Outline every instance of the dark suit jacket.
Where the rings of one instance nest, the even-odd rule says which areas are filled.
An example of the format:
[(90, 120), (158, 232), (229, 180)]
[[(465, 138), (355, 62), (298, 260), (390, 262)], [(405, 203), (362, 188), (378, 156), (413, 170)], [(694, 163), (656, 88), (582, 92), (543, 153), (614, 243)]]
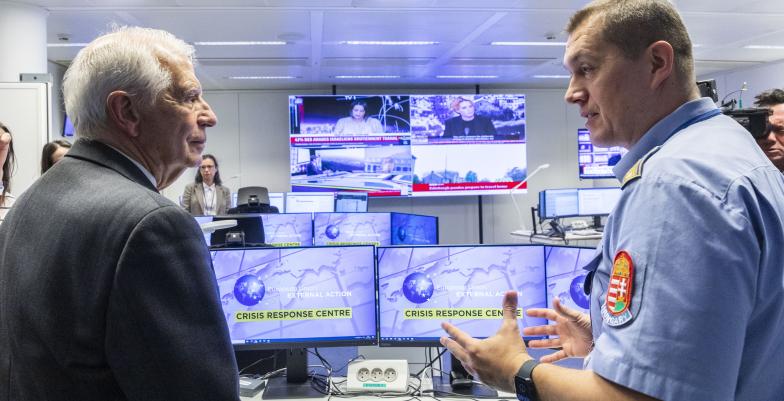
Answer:
[[(205, 205), (205, 196), (203, 184), (194, 182), (187, 185), (184, 191), (182, 199), (182, 206), (190, 213), (195, 216), (204, 215)], [(216, 199), (216, 215), (221, 215), (226, 214), (231, 207), (231, 194), (229, 188), (219, 185), (215, 185)]]
[(453, 117), (445, 121), (445, 128), (442, 138), (448, 138), (465, 136), (490, 135), (496, 135), (497, 132), (490, 118), (483, 116), (475, 115), (473, 120), (469, 121), (463, 121), (461, 116)]
[(178, 206), (159, 194), (142, 172), (125, 157), (101, 143), (79, 139), (68, 154), (23, 194), (0, 228), (0, 401), (51, 400), (107, 401), (112, 400), (238, 400), (238, 375), (208, 250), (196, 221)]

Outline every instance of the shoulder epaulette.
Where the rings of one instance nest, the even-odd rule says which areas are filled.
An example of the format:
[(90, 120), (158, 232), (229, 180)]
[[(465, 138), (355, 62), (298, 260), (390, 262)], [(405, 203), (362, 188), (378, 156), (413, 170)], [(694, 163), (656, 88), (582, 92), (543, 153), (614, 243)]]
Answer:
[(646, 161), (662, 147), (660, 146), (656, 146), (647, 153), (636, 162), (626, 173), (623, 178), (621, 185), (621, 189), (625, 188), (627, 184), (641, 177), (643, 172), (643, 168)]

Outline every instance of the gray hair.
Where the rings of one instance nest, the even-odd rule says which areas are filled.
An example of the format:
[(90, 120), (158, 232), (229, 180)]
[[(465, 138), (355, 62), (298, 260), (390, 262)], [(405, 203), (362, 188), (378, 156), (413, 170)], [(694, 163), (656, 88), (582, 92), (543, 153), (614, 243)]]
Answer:
[(145, 107), (152, 107), (163, 92), (173, 84), (170, 70), (161, 64), (161, 60), (183, 57), (193, 62), (194, 48), (166, 31), (136, 27), (115, 27), (113, 31), (97, 38), (77, 54), (64, 76), (63, 91), (66, 112), (72, 120), (77, 136), (93, 139), (109, 127), (106, 110), (106, 100), (112, 91), (123, 90)]

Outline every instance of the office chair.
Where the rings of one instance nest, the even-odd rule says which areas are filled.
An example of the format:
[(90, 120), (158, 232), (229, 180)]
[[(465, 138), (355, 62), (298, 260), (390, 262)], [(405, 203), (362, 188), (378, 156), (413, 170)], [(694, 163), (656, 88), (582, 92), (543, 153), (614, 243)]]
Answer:
[(262, 213), (279, 213), (278, 208), (270, 205), (269, 194), (268, 189), (265, 187), (251, 186), (253, 187), (243, 187), (238, 190), (237, 202), (237, 206), (227, 211), (227, 214)]

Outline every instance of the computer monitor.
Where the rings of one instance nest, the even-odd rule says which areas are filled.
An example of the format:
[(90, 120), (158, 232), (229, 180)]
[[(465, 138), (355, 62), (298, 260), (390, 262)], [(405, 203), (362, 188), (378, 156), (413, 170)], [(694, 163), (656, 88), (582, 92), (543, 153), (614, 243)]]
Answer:
[[(265, 238), (262, 218), (262, 214), (254, 213), (256, 214), (236, 214), (230, 215), (214, 216), (213, 221), (230, 220), (237, 220), (237, 227), (216, 230), (211, 236), (211, 247), (221, 247), (238, 248), (249, 246), (263, 246), (265, 243)], [(236, 234), (242, 232), (241, 238)]]
[(438, 245), (438, 217), (434, 216), (420, 215), (404, 213), (398, 213), (392, 212), (391, 219), (392, 245)]
[(285, 209), (287, 213), (305, 213), (328, 212), (334, 212), (334, 193), (330, 192), (304, 192), (292, 193), (290, 192), (286, 194), (286, 205)]
[(590, 305), (590, 299), (584, 290), (584, 285), (588, 272), (583, 269), (591, 260), (597, 250), (593, 248), (558, 246), (544, 246), (547, 281), (547, 305), (552, 309), (553, 299), (558, 298), (561, 304), (584, 313), (589, 313)]
[(69, 116), (64, 114), (64, 118), (62, 136), (65, 137), (69, 138), (74, 137), (75, 133), (75, 129), (71, 120)]
[(313, 221), (314, 245), (329, 245), (365, 244), (378, 246), (391, 245), (391, 224), (390, 213), (315, 213)]
[(578, 150), (579, 178), (584, 179), (609, 178), (616, 178), (612, 170), (619, 160), (627, 153), (627, 149), (619, 146), (609, 147), (608, 148), (595, 146), (591, 141), (589, 130), (580, 128), (577, 135), (578, 141)]
[[(200, 226), (203, 224), (208, 223), (213, 221), (213, 216), (205, 215), (203, 216), (194, 216), (195, 219)], [(211, 243), (211, 233), (203, 233), (205, 241), (208, 247)]]
[(332, 247), (231, 249), (212, 250), (211, 254), (222, 306), (232, 342), (236, 350), (269, 349), (287, 349), (287, 378), (269, 381), (263, 398), (324, 396), (313, 392), (310, 383), (295, 385), (307, 379), (306, 353), (303, 349), (309, 347), (376, 345), (375, 272), (374, 248), (370, 246)]
[(520, 321), (523, 327), (548, 324), (545, 319), (524, 316), (521, 311), (533, 307), (545, 307), (546, 300), (545, 266), (543, 248), (539, 245), (489, 245), (485, 246), (436, 246), (378, 247), (378, 274), (379, 346), (439, 346), (439, 338), (445, 335), (440, 323), (448, 321), (475, 338), (484, 338), (494, 335), (500, 326), (502, 317), (501, 301), (505, 291), (514, 290), (518, 292)]
[(274, 246), (313, 246), (313, 226), (312, 215), (309, 213), (290, 213), (288, 214), (265, 214), (261, 215), (263, 221), (266, 245)]
[(609, 215), (612, 211), (620, 198), (622, 192), (620, 188), (616, 187), (610, 187), (606, 188), (582, 188), (578, 189), (578, 214), (581, 216), (598, 216)]
[(269, 202), (270, 206), (274, 206), (278, 209), (279, 213), (286, 213), (285, 206), (285, 193), (279, 192), (269, 192)]
[(569, 189), (549, 189), (539, 192), (539, 201), (538, 212), (540, 220), (549, 219), (553, 219), (563, 217), (570, 217), (579, 215), (577, 188), (571, 188)]
[(339, 192), (335, 194), (335, 212), (367, 212), (368, 204), (368, 194), (365, 192)]

